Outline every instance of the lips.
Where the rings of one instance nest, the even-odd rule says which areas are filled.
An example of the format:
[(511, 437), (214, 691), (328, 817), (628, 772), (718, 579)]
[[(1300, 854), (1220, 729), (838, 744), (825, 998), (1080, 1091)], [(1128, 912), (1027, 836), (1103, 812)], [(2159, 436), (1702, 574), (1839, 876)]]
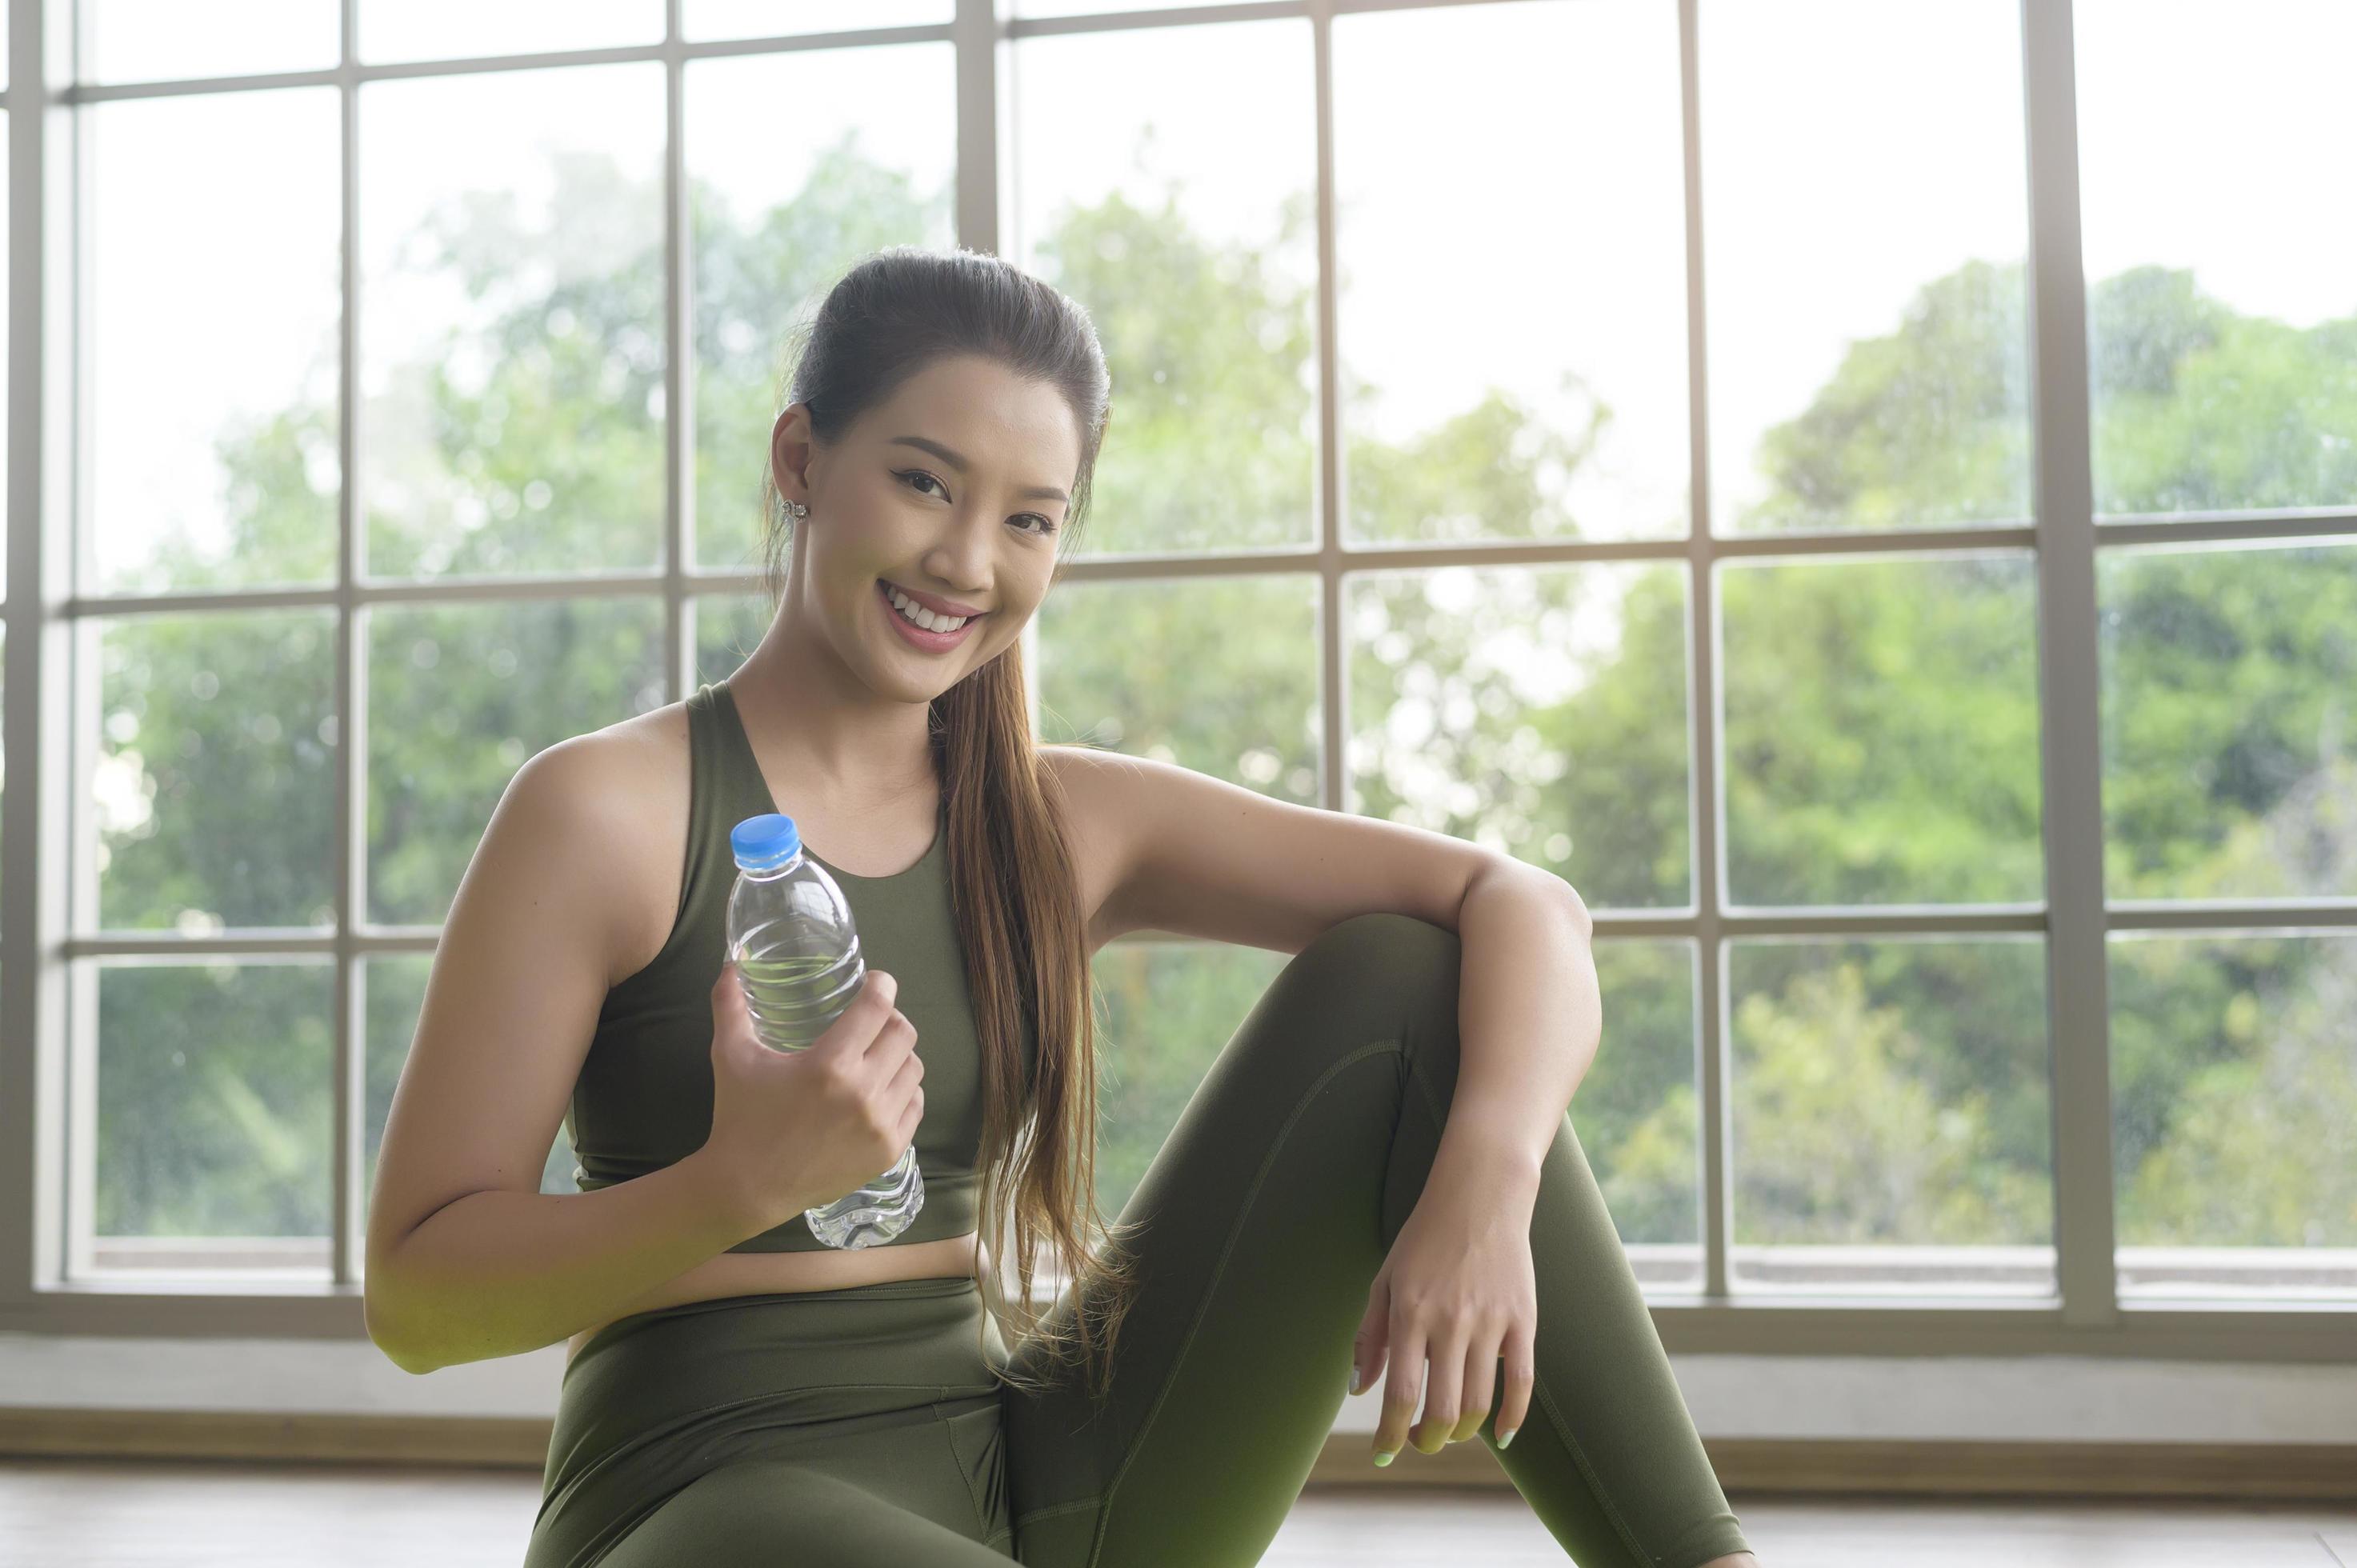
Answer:
[(938, 652), (957, 647), (973, 633), (983, 616), (968, 617), (963, 625), (949, 632), (928, 631), (905, 618), (892, 602), (890, 585), (878, 579), (877, 596), (883, 613), (889, 618), (897, 633), (904, 640), (921, 650)]
[(906, 588), (884, 579), (878, 579), (879, 585), (888, 594), (897, 593), (938, 616), (951, 617), (962, 619), (972, 618), (986, 612), (952, 601)]

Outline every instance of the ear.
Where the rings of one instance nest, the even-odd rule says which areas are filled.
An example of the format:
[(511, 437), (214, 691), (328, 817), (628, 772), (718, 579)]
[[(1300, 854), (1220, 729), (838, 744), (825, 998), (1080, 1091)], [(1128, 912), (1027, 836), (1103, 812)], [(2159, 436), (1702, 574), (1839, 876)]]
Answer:
[(809, 469), (816, 459), (813, 446), (807, 404), (794, 403), (780, 413), (773, 426), (770, 456), (772, 480), (783, 497), (806, 502), (809, 496)]

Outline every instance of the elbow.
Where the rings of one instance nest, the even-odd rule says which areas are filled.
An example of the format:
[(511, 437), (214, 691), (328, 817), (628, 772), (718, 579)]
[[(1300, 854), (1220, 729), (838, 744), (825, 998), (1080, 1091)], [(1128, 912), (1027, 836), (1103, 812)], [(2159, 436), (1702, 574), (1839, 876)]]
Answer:
[(1587, 907), (1575, 887), (1566, 878), (1542, 868), (1531, 868), (1536, 871), (1542, 884), (1561, 901), (1569, 911), (1577, 935), (1584, 941), (1593, 938), (1593, 920)]
[(367, 1333), (371, 1343), (394, 1365), (405, 1372), (417, 1375), (432, 1369), (406, 1343), (396, 1339), (382, 1326), (372, 1309), (364, 1309)]
[(377, 1273), (372, 1271), (363, 1290), (363, 1322), (369, 1339), (393, 1365), (413, 1375), (421, 1375), (437, 1369), (442, 1363), (425, 1355), (421, 1346), (403, 1330), (399, 1318), (391, 1311), (377, 1280)]

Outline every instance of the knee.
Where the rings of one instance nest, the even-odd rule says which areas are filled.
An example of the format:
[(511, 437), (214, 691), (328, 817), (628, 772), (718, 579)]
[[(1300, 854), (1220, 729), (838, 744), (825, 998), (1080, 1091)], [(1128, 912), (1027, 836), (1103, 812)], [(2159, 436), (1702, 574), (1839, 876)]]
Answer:
[(1330, 961), (1347, 963), (1374, 972), (1406, 972), (1427, 978), (1443, 968), (1453, 981), (1460, 940), (1455, 932), (1417, 917), (1397, 912), (1369, 912), (1345, 918), (1318, 934), (1303, 950), (1302, 957), (1315, 950)]
[(1290, 968), (1300, 969), (1333, 997), (1348, 997), (1390, 1017), (1435, 1020), (1453, 1030), (1461, 964), (1460, 939), (1455, 931), (1416, 917), (1396, 912), (1372, 912), (1346, 918), (1320, 933), (1296, 956)]

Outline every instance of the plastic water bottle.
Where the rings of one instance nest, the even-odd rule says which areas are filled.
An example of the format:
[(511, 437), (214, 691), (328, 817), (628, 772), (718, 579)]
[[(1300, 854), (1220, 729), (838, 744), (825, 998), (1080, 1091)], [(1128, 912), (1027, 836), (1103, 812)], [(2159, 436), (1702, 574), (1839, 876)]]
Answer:
[[(851, 910), (840, 886), (814, 859), (803, 854), (794, 821), (785, 814), (767, 813), (745, 819), (731, 830), (730, 841), (738, 873), (727, 907), (726, 930), (729, 959), (736, 964), (760, 1040), (775, 1050), (800, 1050), (815, 1042), (857, 994), (866, 972)], [(856, 1249), (890, 1241), (905, 1230), (922, 1208), (924, 1189), (912, 1143), (890, 1171), (855, 1192), (803, 1213), (813, 1234), (829, 1247)]]

